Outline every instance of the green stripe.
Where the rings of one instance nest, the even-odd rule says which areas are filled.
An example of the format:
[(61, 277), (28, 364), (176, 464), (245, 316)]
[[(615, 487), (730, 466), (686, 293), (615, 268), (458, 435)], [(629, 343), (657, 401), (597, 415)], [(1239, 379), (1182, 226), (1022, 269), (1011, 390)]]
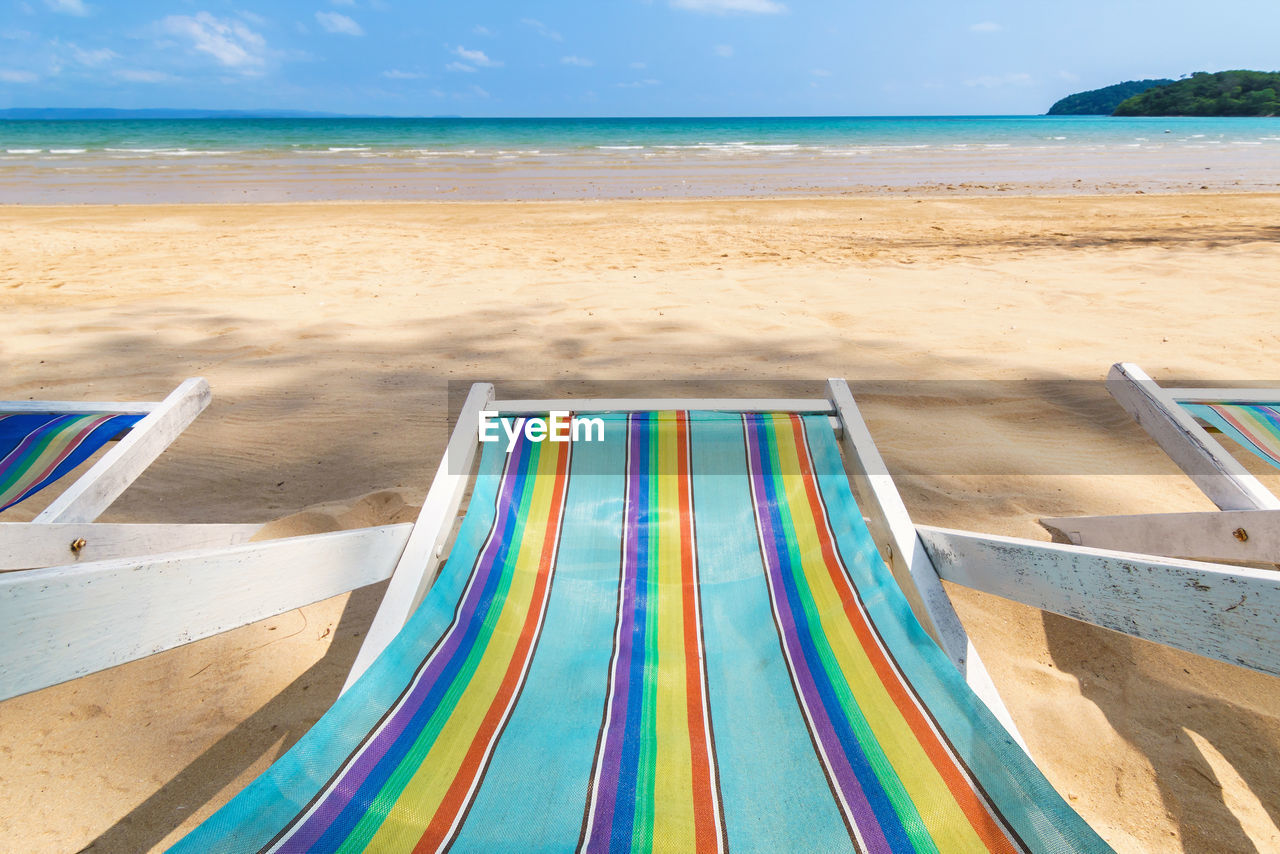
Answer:
[(540, 459), (541, 443), (531, 443), (528, 473), (523, 480), (515, 530), (517, 537), (507, 552), (499, 584), (471, 650), (439, 704), (405, 756), (341, 846), (337, 850), (337, 854), (352, 854), (363, 850), (380, 827), (416, 772), (420, 769), (428, 753), (459, 702), (486, 651), (497, 622), (509, 600), (507, 596), (513, 580), (515, 567), (528, 526), (529, 509), (537, 481), (536, 473)]
[[(916, 850), (921, 853), (938, 851), (914, 804), (860, 709), (830, 645), (804, 571), (794, 523), (793, 511), (788, 497), (778, 447), (776, 421), (771, 419), (769, 430), (765, 431), (767, 452), (776, 494), (781, 504), (782, 529), (801, 606), (822, 665), (858, 742)], [(813, 514), (817, 508), (807, 507), (807, 512)]]
[[(16, 463), (10, 468), (11, 474), (0, 487), (0, 504), (8, 503), (11, 498), (33, 485), (34, 481), (30, 468), (36, 458), (55, 441), (78, 431), (87, 419), (94, 419), (96, 415), (82, 415), (71, 421), (63, 423), (59, 428), (51, 430), (40, 428), (44, 431), (39, 439), (25, 451)], [(20, 488), (12, 489), (16, 483)], [(64, 444), (70, 444), (68, 439)]]
[(657, 722), (657, 681), (654, 677), (658, 666), (658, 620), (656, 575), (659, 570), (658, 556), (660, 540), (658, 480), (658, 420), (655, 413), (644, 418), (649, 431), (648, 498), (642, 517), (647, 527), (648, 545), (644, 558), (646, 565), (645, 609), (646, 641), (644, 653), (640, 756), (637, 765), (636, 797), (631, 849), (635, 852), (650, 852), (653, 847), (653, 832), (656, 794)]

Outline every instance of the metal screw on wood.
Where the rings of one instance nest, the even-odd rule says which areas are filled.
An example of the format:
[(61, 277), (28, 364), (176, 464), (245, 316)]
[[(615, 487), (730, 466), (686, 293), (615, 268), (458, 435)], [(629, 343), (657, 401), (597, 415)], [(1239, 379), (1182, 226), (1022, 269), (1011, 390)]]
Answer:
[(83, 538), (77, 538), (71, 542), (69, 548), (73, 554), (78, 555), (87, 544), (87, 541)]
[(1234, 538), (1243, 543), (1248, 540), (1248, 536), (1247, 531), (1241, 527), (1234, 530), (1233, 533)]

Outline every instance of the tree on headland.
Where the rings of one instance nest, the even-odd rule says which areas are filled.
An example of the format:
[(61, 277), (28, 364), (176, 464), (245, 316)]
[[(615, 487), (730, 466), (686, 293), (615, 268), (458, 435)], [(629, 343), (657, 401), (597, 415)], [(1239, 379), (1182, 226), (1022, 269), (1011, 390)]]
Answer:
[(1113, 116), (1280, 116), (1280, 72), (1264, 72), (1244, 70), (1232, 70), (1213, 73), (1197, 72), (1187, 78), (1128, 97), (1114, 109)]
[(1118, 106), (1127, 99), (1156, 87), (1174, 83), (1169, 79), (1145, 79), (1147, 80), (1128, 81), (1097, 89), (1070, 95), (1059, 100), (1048, 110), (1048, 115), (1111, 115)]

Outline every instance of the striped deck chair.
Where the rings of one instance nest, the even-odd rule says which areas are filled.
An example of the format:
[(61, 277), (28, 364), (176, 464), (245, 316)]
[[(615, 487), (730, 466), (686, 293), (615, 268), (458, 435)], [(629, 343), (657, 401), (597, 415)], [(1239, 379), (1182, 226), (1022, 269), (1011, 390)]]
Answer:
[[(1280, 676), (1280, 579), (1273, 573), (912, 525), (845, 382), (832, 379), (822, 400), (496, 400), (491, 385), (472, 386), (416, 524), (318, 535), (130, 561), (31, 571), (10, 587), (0, 574), (0, 619), (15, 642), (0, 650), (0, 699), (165, 649), (390, 576), (390, 582), (340, 697), (319, 722), (265, 772), (178, 844), (178, 852), (528, 850), (1105, 851), (1108, 846), (1062, 801), (1032, 761), (941, 585), (946, 580), (1137, 636)], [(536, 440), (556, 435), (568, 410), (586, 426), (576, 441)], [(460, 524), (457, 513), (470, 486), (470, 504)]]
[(198, 378), (185, 381), (162, 402), (104, 403), (33, 401), (0, 402), (0, 514), (61, 480), (109, 444), (115, 443), (92, 467), (67, 488), (30, 523), (0, 522), (0, 571), (46, 565), (72, 560), (88, 560), (157, 550), (161, 543), (170, 548), (234, 543), (247, 540), (259, 526), (229, 525), (90, 525), (183, 430), (210, 403), (209, 384)]
[(372, 665), (291, 752), (174, 850), (181, 851), (726, 851), (1087, 851), (1107, 848), (1064, 802), (921, 627), (882, 561), (854, 502), (827, 413), (675, 411), (599, 412), (604, 441), (534, 442), (523, 431), (509, 451), (498, 442), (486, 445), (467, 514), (447, 563), (420, 607)]
[(1280, 565), (1280, 500), (1226, 450), (1213, 434), (1223, 436), (1271, 465), (1280, 468), (1280, 389), (1162, 388), (1135, 364), (1119, 363), (1112, 367), (1107, 382), (1108, 390), (1216, 505), (1222, 512), (1209, 512), (1049, 518), (1040, 521), (1059, 540), (1085, 545), (1199, 559)]

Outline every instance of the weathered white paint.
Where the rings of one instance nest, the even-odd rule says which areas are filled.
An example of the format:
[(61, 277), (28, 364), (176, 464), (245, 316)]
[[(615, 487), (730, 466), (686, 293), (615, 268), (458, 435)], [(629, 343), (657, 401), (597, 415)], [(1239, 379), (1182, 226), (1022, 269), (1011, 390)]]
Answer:
[(682, 398), (662, 399), (638, 399), (570, 399), (526, 400), (495, 400), (487, 408), (492, 411), (508, 415), (521, 415), (542, 414), (554, 410), (569, 410), (576, 413), (633, 412), (694, 409), (704, 411), (830, 413), (834, 411), (830, 401), (819, 399), (701, 399)]
[(948, 581), (1102, 627), (1274, 675), (1280, 675), (1280, 573), (1004, 537), (922, 526), (916, 528), (941, 576)]
[(841, 422), (841, 438), (860, 508), (865, 514), (871, 534), (918, 620), (964, 676), (970, 687), (1025, 751), (1026, 746), (979, 655), (969, 638), (910, 519), (904, 504), (862, 417), (845, 379), (828, 379), (827, 392)]
[(1160, 387), (1135, 364), (1118, 362), (1110, 369), (1106, 388), (1216, 505), (1225, 510), (1280, 509), (1280, 501), (1237, 461), (1186, 412), (1168, 392)]
[(1207, 561), (1280, 563), (1280, 510), (1241, 510), (1158, 514), (1046, 518), (1039, 520), (1041, 525), (1062, 541), (1090, 547)]
[(476, 383), (471, 387), (408, 542), (396, 567), (389, 585), (343, 688), (344, 693), (373, 662), (400, 630), (418, 605), (436, 577), (447, 541), (455, 524), (479, 444), (478, 435), (479, 412), (492, 408), (494, 389), (492, 385)]
[(211, 401), (211, 393), (207, 382), (200, 377), (185, 381), (132, 428), (127, 435), (106, 452), (94, 465), (35, 518), (35, 523), (74, 522), (90, 522), (103, 512), (177, 437)]
[(71, 562), (82, 563), (115, 558), (235, 545), (247, 542), (262, 526), (258, 524), (124, 524), (102, 523), (0, 523), (0, 571), (52, 566)]
[(0, 414), (59, 413), (85, 413), (138, 414), (151, 412), (161, 404), (157, 402), (93, 402), (27, 400), (29, 401), (0, 401)]
[(1217, 403), (1222, 402), (1256, 404), (1280, 405), (1280, 389), (1251, 388), (1164, 388), (1167, 395), (1179, 403)]
[(4, 642), (0, 649), (0, 700), (72, 679), (297, 608), (389, 577), (407, 541), (411, 526), (405, 524), (267, 541), (214, 550), (192, 551), (29, 570), (0, 574), (0, 626), (4, 626)]

